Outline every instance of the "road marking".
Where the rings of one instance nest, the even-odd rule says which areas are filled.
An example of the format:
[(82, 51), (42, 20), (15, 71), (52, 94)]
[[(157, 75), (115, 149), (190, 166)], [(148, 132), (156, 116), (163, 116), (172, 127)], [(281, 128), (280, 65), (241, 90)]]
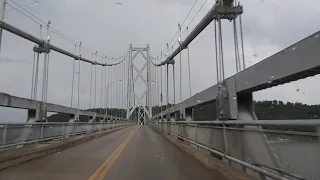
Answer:
[[(118, 152), (121, 152), (122, 150), (129, 141), (133, 136), (135, 132), (139, 127), (137, 128), (131, 132), (131, 134), (116, 148), (113, 152), (103, 163), (90, 177), (88, 180), (92, 180), (96, 179), (96, 178), (101, 172), (113, 157), (118, 155)], [(108, 168), (110, 165), (110, 164), (106, 167)], [(112, 161), (113, 163), (111, 164), (114, 164), (113, 159)], [(100, 174), (99, 178), (99, 180), (101, 176)], [(109, 170), (111, 168), (110, 166)], [(103, 172), (105, 172), (104, 170)]]
[(130, 141), (134, 135), (137, 130), (140, 126), (133, 131), (135, 132), (132, 132), (132, 136), (128, 139), (122, 147), (117, 153), (105, 169), (100, 175), (98, 179), (99, 180), (103, 180), (106, 175), (113, 166), (117, 160), (120, 156), (122, 151), (123, 151), (126, 146)]

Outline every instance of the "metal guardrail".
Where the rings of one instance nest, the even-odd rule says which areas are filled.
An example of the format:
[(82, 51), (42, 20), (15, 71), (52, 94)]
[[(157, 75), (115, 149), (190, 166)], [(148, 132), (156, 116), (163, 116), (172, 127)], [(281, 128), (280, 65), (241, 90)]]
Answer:
[(230, 121), (173, 121), (169, 122), (157, 121), (149, 121), (148, 124), (153, 128), (171, 135), (189, 143), (199, 148), (204, 149), (214, 156), (227, 161), (232, 165), (245, 172), (258, 178), (267, 177), (274, 179), (292, 179), (296, 180), (307, 179), (320, 179), (320, 173), (318, 170), (320, 166), (320, 119), (313, 120), (282, 120)]
[(121, 122), (104, 122), (84, 123), (78, 122), (80, 123), (30, 123), (0, 124), (0, 149), (8, 148), (13, 147), (20, 146), (28, 144), (57, 139), (63, 139), (72, 136), (87, 133), (89, 133), (126, 126), (131, 124), (133, 124), (127, 121)]

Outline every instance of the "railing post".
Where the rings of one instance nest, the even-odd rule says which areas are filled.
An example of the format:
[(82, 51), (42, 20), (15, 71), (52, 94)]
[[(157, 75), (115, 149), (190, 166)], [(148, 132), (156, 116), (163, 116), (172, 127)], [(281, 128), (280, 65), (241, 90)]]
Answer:
[(43, 137), (43, 132), (44, 130), (43, 123), (41, 123), (41, 127), (40, 138), (42, 141)]
[(318, 142), (320, 145), (320, 126), (317, 127), (318, 138)]
[(4, 125), (3, 133), (2, 140), (2, 144), (5, 145), (6, 143), (7, 129), (7, 125)]
[(194, 127), (194, 142), (198, 142), (196, 140), (196, 132), (197, 124), (195, 124)]
[[(223, 122), (223, 135), (224, 149), (224, 156), (228, 155), (228, 150), (227, 137), (226, 132), (225, 125)], [(231, 164), (231, 161), (229, 160), (228, 159), (228, 163)]]
[(65, 135), (65, 124), (63, 122), (62, 127), (62, 136), (64, 139)]
[[(76, 122), (76, 129), (78, 132), (79, 126), (79, 122)], [(73, 133), (74, 129), (73, 127), (72, 130), (71, 134), (75, 133), (74, 132)]]

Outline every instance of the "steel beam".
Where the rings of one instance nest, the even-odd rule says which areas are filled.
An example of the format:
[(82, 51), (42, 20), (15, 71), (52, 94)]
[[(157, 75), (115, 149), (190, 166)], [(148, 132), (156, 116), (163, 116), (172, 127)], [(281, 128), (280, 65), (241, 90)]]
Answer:
[[(6, 107), (17, 108), (22, 109), (35, 110), (40, 107), (40, 106), (42, 102), (20, 97), (9, 95), (11, 94), (4, 93), (0, 93), (0, 106)], [(76, 114), (78, 113), (78, 109), (76, 108), (72, 108), (55, 104), (49, 103), (47, 103), (47, 110), (48, 112), (52, 112), (70, 114)], [(84, 116), (94, 116), (94, 112), (79, 110), (79, 115)], [(97, 114), (96, 117), (105, 118), (103, 117), (109, 118), (112, 116), (105, 116), (105, 114)], [(123, 120), (123, 118), (120, 119)]]
[[(45, 43), (44, 40), (38, 38), (28, 33), (13, 26), (5, 22), (0, 20), (0, 28), (4, 29), (12, 33), (25, 39), (35, 43), (39, 45), (43, 45)], [(70, 57), (75, 59), (78, 60), (92, 64), (104, 66), (111, 66), (117, 64), (117, 63), (108, 64), (106, 63), (101, 63), (93, 61), (90, 60), (79, 56), (69, 52), (56, 46), (49, 44), (49, 48), (52, 50)]]
[[(224, 0), (224, 2), (218, 1), (216, 3), (205, 16), (199, 23), (186, 38), (180, 45), (170, 56), (168, 56), (166, 60), (159, 64), (159, 65), (163, 65), (170, 62), (170, 61), (184, 49), (203, 31), (214, 19), (219, 12), (218, 11), (220, 8), (224, 6), (223, 3), (226, 3), (227, 7), (231, 2), (232, 5), (233, 1), (234, 0), (227, 0), (229, 1)], [(238, 7), (241, 7), (241, 12), (239, 13), (242, 13), (242, 7), (240, 6)]]
[[(236, 88), (237, 96), (276, 86), (294, 81), (319, 74), (320, 72), (320, 63), (319, 59), (320, 55), (319, 47), (320, 43), (320, 31), (319, 31), (292, 45), (277, 53), (250, 67), (227, 79), (226, 82), (235, 81), (237, 89)], [(198, 93), (182, 102), (182, 107), (187, 108), (192, 107), (196, 105), (212, 101), (216, 99), (218, 85), (214, 85)], [(179, 110), (179, 106), (173, 106), (168, 110), (170, 113)]]

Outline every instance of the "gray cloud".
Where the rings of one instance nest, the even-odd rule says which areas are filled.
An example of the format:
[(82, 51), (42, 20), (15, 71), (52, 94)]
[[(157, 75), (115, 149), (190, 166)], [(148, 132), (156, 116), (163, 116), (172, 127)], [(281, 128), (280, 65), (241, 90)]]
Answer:
[[(139, 47), (150, 45), (152, 55), (157, 56), (165, 48), (165, 44), (169, 41), (177, 30), (177, 23), (182, 21), (192, 5), (194, 1), (177, 0), (173, 1), (167, 0), (140, 0), (132, 1), (128, 0), (116, 1), (92, 0), (57, 0), (53, 1), (45, 0), (40, 0), (38, 6), (30, 5), (31, 1), (16, 0), (42, 19), (46, 21), (50, 19), (52, 26), (79, 42), (83, 42), (83, 56), (91, 58), (94, 51), (98, 50), (99, 54), (111, 56), (121, 56), (127, 51), (130, 42)], [(259, 1), (243, 0), (244, 10), (243, 18), (246, 60), (247, 65), (252, 65), (320, 29), (317, 16), (320, 10), (319, 2), (315, 0), (310, 0), (306, 2), (295, 0), (269, 1)], [(1, 91), (19, 96), (30, 97), (31, 74), (33, 55), (32, 47), (35, 45), (5, 31), (1, 52), (0, 73)], [(193, 94), (202, 90), (216, 83), (214, 51), (214, 38), (213, 24), (210, 24), (190, 46), (190, 52), (192, 76), (192, 90)], [(70, 105), (72, 70), (72, 59), (53, 52), (50, 55), (49, 88), (48, 101), (64, 105)], [(313, 104), (318, 103), (319, 85), (311, 88), (311, 84), (317, 84), (319, 77), (317, 76), (296, 82), (255, 93), (255, 99), (274, 99), (292, 101), (296, 101)], [(235, 72), (232, 27), (226, 20), (223, 24), (226, 75), (231, 77)], [(40, 34), (38, 25), (14, 10), (6, 11), (6, 21), (36, 36)], [(90, 85), (90, 65), (81, 62), (81, 75), (80, 92), (82, 97), (80, 103), (80, 108), (88, 108)], [(187, 74), (187, 55), (184, 51), (182, 55), (183, 65), (183, 98), (189, 97)], [(73, 52), (75, 46), (51, 33), (51, 43)], [(209, 1), (190, 27), (191, 30), (213, 5), (215, 1)], [(185, 23), (189, 22), (204, 1), (200, 0)], [(97, 88), (97, 103), (99, 106), (100, 88), (100, 84)], [(176, 56), (176, 69), (179, 70), (179, 56)], [(100, 82), (100, 69), (98, 68), (97, 82)], [(41, 83), (39, 83), (38, 97), (40, 97)], [(43, 28), (42, 37), (47, 33)], [(116, 2), (122, 2), (122, 6), (117, 5)], [(170, 102), (173, 97), (171, 90), (170, 97)], [(179, 83), (177, 83), (177, 94), (179, 89)], [(136, 88), (142, 92), (143, 88), (139, 89), (140, 85)], [(13, 78), (16, 83), (11, 83)]]

